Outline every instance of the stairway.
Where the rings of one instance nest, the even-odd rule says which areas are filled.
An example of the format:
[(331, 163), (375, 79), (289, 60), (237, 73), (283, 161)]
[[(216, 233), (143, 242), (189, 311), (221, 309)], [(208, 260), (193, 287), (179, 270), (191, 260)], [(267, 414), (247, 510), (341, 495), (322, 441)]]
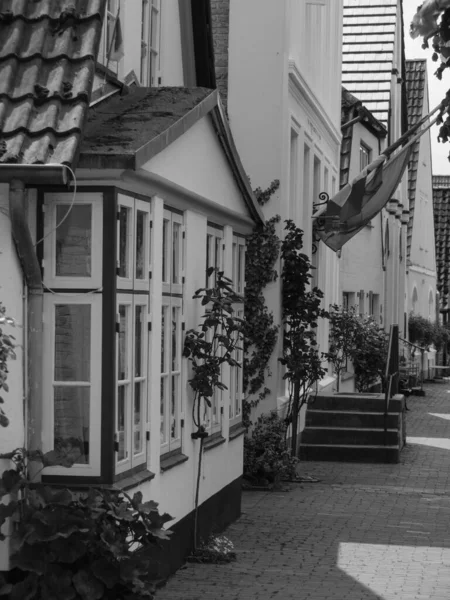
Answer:
[(302, 433), (299, 454), (300, 459), (305, 460), (354, 462), (383, 463), (398, 463), (406, 436), (405, 429), (405, 401), (403, 395), (396, 395), (390, 401), (386, 436), (384, 429), (384, 411), (385, 401), (384, 394), (336, 393), (325, 393), (321, 393), (307, 406), (305, 428)]

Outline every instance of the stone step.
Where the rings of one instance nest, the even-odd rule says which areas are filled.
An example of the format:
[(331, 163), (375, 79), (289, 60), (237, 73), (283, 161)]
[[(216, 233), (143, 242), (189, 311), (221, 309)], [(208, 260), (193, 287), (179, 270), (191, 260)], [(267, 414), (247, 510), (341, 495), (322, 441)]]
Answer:
[(388, 429), (385, 435), (384, 429), (373, 429), (348, 427), (313, 427), (307, 426), (303, 431), (301, 435), (301, 444), (307, 444), (330, 445), (352, 445), (383, 446), (386, 442), (389, 446), (398, 444), (399, 438), (399, 434), (398, 429)]
[[(349, 411), (374, 412), (384, 413), (385, 403), (385, 399), (384, 394), (337, 393), (331, 394), (324, 392), (311, 398), (308, 404), (308, 408), (315, 410)], [(397, 395), (390, 399), (389, 408), (389, 413), (398, 413), (402, 412), (404, 405), (404, 397), (401, 395)]]
[[(348, 411), (337, 411), (317, 409), (310, 407), (306, 413), (306, 426), (313, 426), (318, 427), (322, 426), (329, 427), (344, 427), (348, 428), (352, 427), (359, 428), (384, 428), (385, 419), (384, 413), (376, 412)], [(395, 429), (399, 427), (399, 422), (400, 416), (398, 412), (394, 414), (389, 414), (387, 418), (387, 426), (391, 429)]]
[(337, 445), (301, 444), (299, 450), (299, 456), (301, 460), (322, 461), (357, 462), (366, 463), (398, 463), (400, 459), (400, 450), (398, 445), (385, 446), (355, 445)]

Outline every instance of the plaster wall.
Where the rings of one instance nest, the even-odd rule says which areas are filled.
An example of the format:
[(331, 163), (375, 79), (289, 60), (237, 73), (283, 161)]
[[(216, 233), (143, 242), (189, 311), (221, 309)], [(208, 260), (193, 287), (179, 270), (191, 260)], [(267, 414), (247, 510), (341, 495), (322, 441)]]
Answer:
[[(435, 275), (412, 265), (409, 270), (408, 283), (408, 308), (409, 312), (413, 311), (415, 315), (420, 315), (432, 321), (436, 321), (436, 277)], [(417, 300), (413, 303), (415, 296), (414, 290), (416, 290), (417, 296)]]
[[(26, 324), (24, 320), (24, 288), (21, 268), (12, 238), (9, 214), (9, 185), (0, 183), (0, 271), (1, 275), (0, 288), (0, 301), (6, 309), (6, 315), (15, 319), (15, 327), (2, 326), (3, 331), (14, 336), (16, 345), (15, 350), (17, 359), (8, 361), (8, 376), (7, 383), (10, 391), (0, 390), (4, 401), (2, 408), (9, 420), (9, 425), (5, 427), (0, 426), (0, 453), (9, 452), (15, 448), (24, 446), (25, 438), (24, 409), (24, 388), (25, 372), (23, 351), (26, 332)], [(0, 571), (7, 568), (8, 548), (7, 542), (0, 542)], [(0, 460), (0, 473), (9, 466), (8, 461)]]
[[(366, 227), (357, 234), (343, 246), (340, 263), (340, 285), (339, 304), (342, 304), (342, 292), (355, 293), (355, 304), (359, 304), (359, 300), (356, 296), (363, 289), (366, 295), (369, 291), (379, 295), (381, 303), (383, 298), (384, 277), (382, 261), (382, 215), (380, 214), (371, 220), (370, 225)], [(361, 142), (372, 151), (372, 159), (379, 155), (379, 140), (374, 134), (358, 122), (353, 128), (349, 176), (349, 182), (360, 172), (360, 146)], [(369, 309), (367, 298), (365, 296), (363, 313), (367, 313)]]
[(237, 185), (231, 173), (230, 168), (213, 128), (210, 118), (207, 116), (199, 121), (178, 139), (144, 165), (143, 169), (161, 176), (189, 190), (208, 198), (213, 202), (227, 207), (237, 212), (248, 214)]

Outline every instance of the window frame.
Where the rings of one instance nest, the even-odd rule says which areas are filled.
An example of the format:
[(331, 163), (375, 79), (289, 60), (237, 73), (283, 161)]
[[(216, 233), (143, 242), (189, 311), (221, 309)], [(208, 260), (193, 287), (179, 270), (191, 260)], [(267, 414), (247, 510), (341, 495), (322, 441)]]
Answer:
[[(100, 401), (102, 388), (101, 365), (95, 365), (102, 352), (102, 294), (70, 294), (60, 293), (58, 294), (46, 294), (44, 298), (44, 339), (43, 348), (52, 348), (52, 351), (44, 352), (43, 359), (43, 388), (43, 413), (45, 417), (42, 424), (43, 447), (44, 453), (54, 449), (54, 426), (55, 422), (54, 407), (54, 394), (53, 390), (56, 384), (54, 377), (55, 371), (55, 307), (62, 304), (91, 305), (90, 373), (91, 379), (90, 383), (89, 440), (89, 455), (92, 461), (87, 465), (75, 464), (71, 467), (69, 473), (65, 467), (46, 467), (43, 471), (44, 476), (62, 476), (97, 477), (101, 476), (101, 438), (99, 434), (101, 426), (101, 415), (102, 405)], [(70, 382), (74, 384), (78, 382)]]
[[(140, 79), (141, 85), (152, 87), (157, 87), (161, 85), (161, 71), (160, 67), (161, 51), (161, 9), (160, 0), (141, 0), (141, 40), (140, 63)], [(154, 33), (156, 34), (154, 40), (153, 37)]]
[[(117, 290), (129, 290), (148, 291), (150, 282), (150, 272), (151, 268), (150, 261), (150, 225), (152, 218), (152, 212), (151, 203), (129, 196), (119, 193), (117, 197), (117, 219), (118, 223), (116, 232), (117, 240), (116, 262), (117, 266)], [(128, 264), (128, 276), (123, 277), (119, 274), (121, 266), (120, 253), (121, 230), (120, 213), (121, 206), (127, 209), (131, 212), (131, 219), (128, 225), (128, 231), (127, 236), (129, 240), (126, 259)], [(143, 268), (144, 274), (144, 278), (136, 278), (136, 252), (137, 230), (137, 212), (143, 212), (146, 216), (144, 223), (144, 239), (143, 244), (144, 264)]]
[[(115, 28), (117, 15), (121, 0), (107, 0), (105, 8), (105, 15), (102, 27), (101, 39), (97, 56), (97, 62), (106, 67), (114, 73), (117, 74), (118, 70), (118, 61), (111, 60), (109, 57), (109, 50), (114, 32)], [(113, 6), (111, 10), (109, 5), (110, 1)]]
[[(146, 433), (148, 429), (149, 400), (148, 393), (150, 368), (149, 359), (149, 345), (150, 341), (148, 328), (149, 318), (149, 301), (147, 296), (142, 294), (118, 293), (116, 298), (117, 322), (120, 324), (119, 306), (130, 306), (128, 321), (129, 327), (127, 334), (127, 360), (129, 376), (125, 385), (129, 385), (130, 391), (126, 409), (125, 421), (126, 443), (128, 454), (124, 459), (119, 460), (118, 456), (119, 430), (118, 426), (119, 384), (119, 359), (119, 345), (120, 325), (116, 329), (116, 368), (115, 415), (114, 419), (115, 427), (115, 476), (119, 475), (147, 463), (148, 445)], [(135, 456), (133, 451), (134, 427), (135, 385), (136, 381), (135, 368), (135, 328), (136, 306), (144, 306), (142, 326), (142, 363), (145, 373), (145, 377), (139, 376), (139, 383), (143, 383), (142, 423), (141, 427), (142, 441), (142, 451)]]
[[(103, 198), (101, 193), (84, 192), (75, 196), (70, 193), (51, 193), (45, 194), (43, 209), (44, 215), (43, 252), (42, 266), (44, 271), (43, 276), (43, 283), (47, 288), (84, 289), (99, 289), (102, 285), (102, 262), (103, 240), (103, 209), (102, 202)], [(56, 250), (57, 232), (62, 222), (62, 218), (57, 223), (57, 207), (62, 205), (70, 207), (69, 215), (74, 207), (82, 205), (91, 205), (91, 276), (57, 276), (56, 271), (56, 262), (57, 254)]]
[(362, 172), (370, 163), (372, 159), (372, 149), (366, 144), (361, 140), (360, 141), (359, 150), (360, 168), (360, 172)]

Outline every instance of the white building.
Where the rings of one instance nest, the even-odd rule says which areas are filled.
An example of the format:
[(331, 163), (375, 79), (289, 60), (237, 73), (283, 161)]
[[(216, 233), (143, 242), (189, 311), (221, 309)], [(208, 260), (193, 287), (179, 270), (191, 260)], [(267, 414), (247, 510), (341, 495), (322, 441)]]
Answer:
[[(202, 307), (191, 296), (206, 283), (206, 266), (223, 268), (239, 292), (243, 291), (245, 237), (262, 218), (237, 153), (216, 91), (196, 86), (214, 84), (207, 3), (151, 0), (98, 0), (89, 3), (68, 0), (50, 6), (46, 3), (11, 3), (12, 18), (1, 22), (0, 64), (2, 123), (0, 169), (0, 271), (2, 275), (1, 300), (18, 325), (18, 361), (12, 362), (5, 408), (11, 424), (0, 436), (0, 453), (25, 445), (31, 448), (76, 450), (78, 457), (72, 469), (45, 468), (42, 479), (47, 483), (82, 487), (103, 483), (123, 490), (140, 491), (174, 517), (172, 541), (161, 556), (163, 575), (179, 566), (192, 546), (193, 517), (199, 441), (192, 439), (192, 394), (188, 384), (189, 364), (182, 354), (184, 331), (201, 323)], [(235, 368), (222, 370), (228, 390), (216, 395), (212, 407), (203, 414), (207, 432), (200, 484), (199, 537), (221, 528), (239, 515), (244, 431), (241, 424), (242, 371)], [(7, 567), (8, 547), (0, 545), (0, 568)], [(49, 22), (59, 21), (60, 35), (54, 37)], [(67, 9), (74, 17), (66, 23), (60, 16)]]
[[(253, 187), (267, 188), (275, 179), (280, 181), (279, 191), (263, 208), (266, 219), (277, 214), (281, 215), (280, 236), (284, 219), (292, 219), (304, 232), (304, 249), (316, 267), (314, 282), (325, 294), (324, 307), (338, 300), (338, 258), (321, 243), (313, 255), (312, 205), (319, 201), (319, 193), (324, 191), (332, 194), (337, 191), (339, 178), (341, 57), (342, 37), (342, 0), (300, 0), (271, 2), (267, 0), (228, 0), (211, 2), (218, 88), (227, 99), (227, 108), (234, 139)], [(286, 384), (278, 359), (281, 354), (281, 334), (270, 365), (272, 377), (265, 382), (272, 393), (257, 407), (257, 413), (266, 412), (277, 406), (282, 407), (286, 400)], [(281, 289), (279, 280), (267, 288), (266, 295), (269, 309), (273, 311), (276, 324), (281, 322)], [(318, 337), (321, 352), (328, 348), (328, 325), (324, 321), (319, 328)], [(332, 384), (332, 378), (328, 376), (322, 385)]]

